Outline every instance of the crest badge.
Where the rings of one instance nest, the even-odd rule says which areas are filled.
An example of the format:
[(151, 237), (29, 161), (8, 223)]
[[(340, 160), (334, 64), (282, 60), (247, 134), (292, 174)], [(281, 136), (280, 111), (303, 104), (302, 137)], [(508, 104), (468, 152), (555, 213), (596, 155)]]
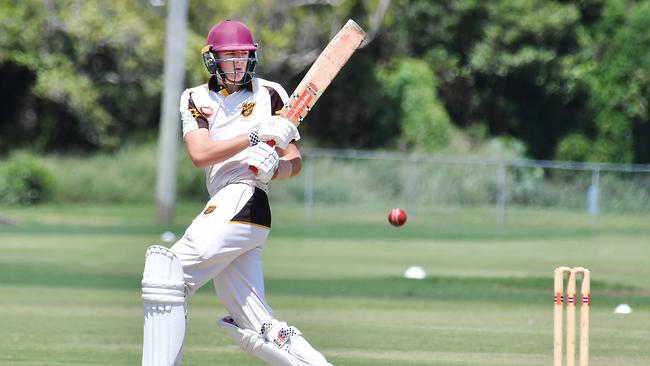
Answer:
[(249, 117), (253, 112), (255, 106), (255, 102), (246, 102), (242, 104), (242, 109), (241, 113), (243, 117)]
[(209, 206), (204, 210), (203, 214), (207, 215), (213, 212), (214, 212), (217, 207), (218, 206), (211, 205)]
[(213, 113), (213, 109), (211, 107), (207, 106), (202, 106), (204, 107), (200, 107), (200, 110), (202, 114), (209, 118)]

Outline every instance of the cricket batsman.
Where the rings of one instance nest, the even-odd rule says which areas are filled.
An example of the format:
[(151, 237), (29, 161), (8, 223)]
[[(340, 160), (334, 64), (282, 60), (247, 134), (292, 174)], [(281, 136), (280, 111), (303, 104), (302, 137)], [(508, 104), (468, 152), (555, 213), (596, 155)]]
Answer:
[[(288, 179), (298, 174), (301, 168), (301, 155), (296, 143), (301, 136), (290, 121), (276, 115), (288, 98), (287, 92), (278, 84), (255, 76), (257, 46), (248, 27), (240, 21), (226, 20), (215, 25), (208, 34), (206, 45), (202, 50), (203, 60), (211, 76), (207, 83), (185, 90), (180, 98), (183, 138), (190, 157), (194, 165), (205, 170), (206, 184), (210, 199), (179, 240), (170, 248), (152, 246), (147, 249), (142, 284), (142, 297), (144, 304), (143, 366), (166, 366), (179, 365), (182, 358), (186, 323), (187, 297), (211, 280), (217, 295), (229, 314), (217, 322), (246, 353), (273, 366), (331, 366), (322, 355), (311, 346), (298, 329), (276, 318), (265, 296), (262, 262), (262, 252), (271, 228), (271, 213), (267, 195), (270, 181)], [(266, 141), (275, 141), (277, 149), (267, 145)]]

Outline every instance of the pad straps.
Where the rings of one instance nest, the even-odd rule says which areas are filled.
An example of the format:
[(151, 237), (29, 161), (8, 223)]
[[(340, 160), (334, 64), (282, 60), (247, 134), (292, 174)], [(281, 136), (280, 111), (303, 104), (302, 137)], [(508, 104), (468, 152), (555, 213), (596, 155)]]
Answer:
[(270, 322), (264, 323), (261, 328), (260, 334), (264, 336), (267, 340), (273, 343), (277, 348), (283, 349), (293, 337), (301, 335), (301, 332), (296, 328), (292, 326), (288, 326), (286, 322), (280, 322), (274, 319)]
[(239, 344), (241, 349), (272, 366), (298, 366), (296, 360), (285, 350), (276, 347), (273, 343), (266, 341), (263, 334), (247, 329), (240, 328), (231, 317), (226, 317), (219, 320), (218, 325), (222, 328)]

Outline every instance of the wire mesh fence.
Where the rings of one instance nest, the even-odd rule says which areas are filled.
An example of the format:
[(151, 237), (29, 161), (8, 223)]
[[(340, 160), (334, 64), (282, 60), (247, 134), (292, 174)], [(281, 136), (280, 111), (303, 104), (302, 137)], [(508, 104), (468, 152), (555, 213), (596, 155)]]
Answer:
[(510, 214), (524, 211), (566, 211), (583, 215), (597, 224), (598, 218), (608, 214), (632, 215), (650, 220), (650, 165), (605, 164), (526, 160), (498, 161), (441, 156), (343, 150), (307, 149), (303, 152), (303, 179), (294, 179), (272, 188), (272, 199), (304, 204), (304, 220), (312, 220), (314, 208), (340, 206), (361, 211), (397, 207), (405, 207), (413, 219), (421, 219), (420, 214), (455, 207), (482, 209), (498, 224), (506, 223)]

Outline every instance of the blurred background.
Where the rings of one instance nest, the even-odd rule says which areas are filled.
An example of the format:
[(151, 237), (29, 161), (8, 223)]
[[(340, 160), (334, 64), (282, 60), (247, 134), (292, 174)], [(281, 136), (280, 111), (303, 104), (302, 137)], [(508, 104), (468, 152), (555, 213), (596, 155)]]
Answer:
[[(319, 159), (341, 159), (339, 150), (309, 154), (316, 148), (393, 152), (408, 155), (415, 166), (434, 155), (437, 162), (470, 160), (476, 163), (500, 161), (506, 170), (450, 176), (440, 164), (427, 177), (439, 172), (450, 181), (411, 187), (398, 181), (420, 177), (417, 171), (406, 172), (390, 184), (397, 194), (411, 195), (411, 201), (442, 200), (457, 204), (519, 204), (562, 205), (587, 209), (590, 186), (612, 185), (603, 206), (648, 210), (648, 167), (650, 160), (650, 31), (650, 2), (629, 0), (521, 1), (316, 0), (312, 1), (274, 1), (188, 2), (184, 87), (205, 83), (208, 76), (199, 54), (210, 26), (225, 18), (241, 19), (251, 27), (260, 45), (258, 75), (278, 82), (291, 91), (332, 35), (351, 17), (370, 34), (365, 46), (351, 60), (301, 127), (306, 155)], [(165, 21), (167, 14), (164, 1), (0, 1), (0, 108), (0, 203), (31, 204), (42, 202), (153, 202), (155, 190), (158, 129), (162, 108), (163, 68), (165, 57)], [(203, 173), (192, 167), (181, 148), (178, 160), (178, 199), (204, 200)], [(636, 165), (569, 165), (558, 171), (532, 162), (511, 169), (512, 161), (521, 159), (630, 164)], [(306, 186), (284, 195), (299, 201), (305, 200)], [(373, 170), (367, 179), (384, 182), (387, 178)], [(463, 190), (458, 201), (449, 197), (449, 191)], [(396, 157), (383, 156), (388, 163)], [(368, 166), (364, 161), (355, 170)]]
[[(227, 17), (248, 23), (259, 44), (257, 74), (293, 90), (330, 38), (351, 17), (365, 29), (369, 37), (340, 73), (301, 126), (304, 166), (297, 178), (272, 184), (273, 229), (264, 253), (267, 294), (280, 319), (288, 319), (337, 365), (539, 366), (552, 364), (552, 271), (557, 266), (584, 266), (592, 271), (591, 365), (646, 366), (650, 363), (650, 23), (650, 0), (240, 0), (234, 1), (131, 0), (0, 0), (0, 293), (0, 365), (132, 365), (140, 363), (142, 335), (141, 279), (145, 249), (152, 244), (173, 245), (207, 200), (203, 170), (194, 168), (181, 143), (178, 98), (183, 88), (206, 83), (208, 76), (199, 54), (211, 26)], [(190, 300), (185, 365), (258, 365), (213, 324), (225, 313), (208, 285)], [(400, 229), (388, 225), (387, 215), (391, 207), (405, 207), (409, 219)], [(162, 198), (171, 212), (164, 221), (156, 208)], [(159, 140), (167, 143), (179, 153), (161, 154)], [(165, 82), (166, 70), (179, 70), (173, 83)], [(169, 178), (166, 191), (159, 189), (160, 175)], [(168, 28), (167, 19), (175, 19), (187, 25)], [(614, 312), (623, 303), (631, 310), (624, 315)], [(405, 275), (415, 267), (418, 280)], [(172, 37), (180, 48), (166, 47)]]

